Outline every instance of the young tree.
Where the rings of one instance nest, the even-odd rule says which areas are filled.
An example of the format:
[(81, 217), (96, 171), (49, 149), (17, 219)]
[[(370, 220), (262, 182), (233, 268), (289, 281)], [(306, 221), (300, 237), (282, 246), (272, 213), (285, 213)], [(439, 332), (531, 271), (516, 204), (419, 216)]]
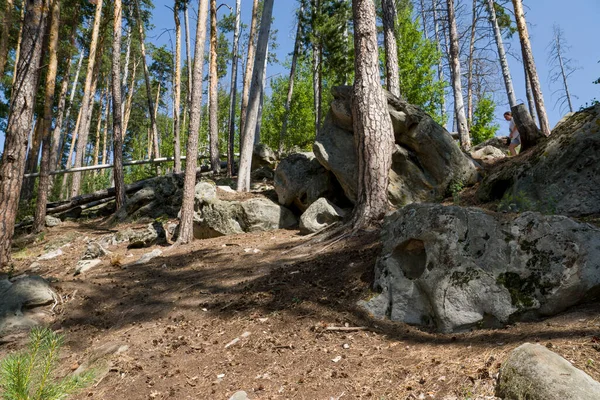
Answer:
[(383, 217), (388, 208), (387, 190), (394, 143), (393, 132), (386, 99), (380, 84), (376, 19), (374, 2), (367, 0), (353, 0), (355, 68), (352, 109), (355, 146), (359, 166), (357, 199), (352, 220), (354, 229), (360, 229)]
[[(437, 10), (439, 0), (432, 0), (432, 15), (433, 19), (435, 40), (437, 52), (441, 54), (441, 42), (439, 26), (439, 20)], [(440, 108), (441, 122), (439, 123), (445, 124), (446, 118), (445, 93), (444, 93), (441, 100)], [(438, 82), (444, 82), (444, 77), (442, 57), (439, 57), (437, 68), (438, 76)]]
[[(113, 38), (112, 43), (112, 67), (111, 71), (112, 83), (113, 130), (113, 174), (115, 185), (115, 193), (116, 211), (121, 210), (124, 205), (126, 200), (123, 167), (123, 140), (124, 132), (122, 132), (123, 124), (122, 118), (121, 79), (120, 59), (121, 57), (121, 38), (122, 16), (122, 4), (121, 0), (114, 0)], [(133, 91), (133, 86), (129, 89)], [(106, 159), (102, 161), (106, 164)]]
[(471, 146), (467, 122), (465, 113), (461, 79), (461, 70), (459, 54), (458, 33), (456, 24), (454, 0), (447, 0), (447, 6), (449, 30), (449, 55), (452, 79), (452, 85), (454, 97), (455, 118), (459, 135), (461, 146), (464, 150), (469, 150)]
[(564, 31), (557, 24), (553, 24), (553, 39), (549, 46), (549, 56), (548, 61), (551, 67), (550, 83), (560, 83), (561, 88), (554, 93), (560, 93), (557, 101), (560, 105), (561, 111), (565, 104), (570, 112), (574, 111), (567, 79), (577, 70), (573, 65), (573, 60), (567, 57), (566, 52), (570, 49), (564, 38)]
[(246, 65), (243, 83), (240, 123), (240, 151), (242, 150), (243, 140), (243, 131), (244, 133), (247, 119), (247, 110), (249, 101), (250, 87), (255, 61), (255, 39), (258, 15), (259, 8), (259, 4), (258, 0), (253, 0), (253, 5), (248, 44)]
[(219, 78), (217, 68), (218, 64), (217, 45), (217, 9), (216, 0), (210, 0), (210, 17), (211, 22), (210, 47), (209, 78), (209, 125), (210, 147), (210, 156), (211, 170), (216, 174), (220, 172), (220, 165), (218, 127), (218, 82)]
[(184, 183), (184, 189), (181, 212), (181, 220), (178, 243), (183, 244), (191, 242), (193, 238), (194, 195), (196, 182), (196, 174), (198, 151), (198, 133), (200, 124), (202, 97), (202, 73), (204, 61), (204, 51), (206, 35), (206, 22), (208, 10), (208, 0), (199, 0), (195, 50), (195, 59), (193, 69), (191, 106), (190, 113), (190, 127), (187, 144), (186, 163)]
[(14, 5), (13, 0), (5, 0), (5, 6), (0, 15), (0, 77), (4, 76), (4, 71), (7, 59), (8, 53), (8, 45), (10, 33), (10, 28), (12, 24), (12, 17)]
[(382, 0), (383, 23), (385, 50), (385, 63), (387, 89), (393, 94), (398, 97), (400, 97), (400, 89), (398, 60), (396, 25), (397, 14), (395, 0)]
[(181, 90), (181, 27), (179, 15), (180, 7), (180, 0), (175, 0), (174, 7), (175, 35), (175, 46), (174, 65), (175, 69), (174, 73), (173, 86), (174, 103), (173, 108), (173, 135), (174, 157), (174, 172), (177, 173), (181, 172), (181, 157), (180, 144), (181, 124), (180, 112)]
[(58, 48), (60, 17), (60, 0), (52, 0), (51, 2), (49, 35), (48, 40), (48, 56), (49, 54), (48, 68), (46, 74), (44, 105), (42, 144), (42, 152), (40, 170), (40, 175), (38, 185), (38, 193), (34, 217), (33, 230), (36, 233), (40, 232), (45, 228), (46, 206), (48, 195), (48, 191), (50, 178), (48, 174), (51, 168), (50, 163), (51, 141), (51, 130), (53, 113), (54, 95), (55, 91), (58, 62), (57, 52)]
[(241, 24), (241, 0), (236, 0), (234, 37), (233, 42), (232, 60), (231, 79), (229, 110), (228, 133), (227, 160), (227, 176), (232, 177), (234, 173), (234, 151), (235, 129), (236, 110), (237, 98), (237, 75), (239, 51), (240, 26)]
[(45, 31), (47, 10), (43, 0), (28, 0), (26, 4), (26, 11), (21, 31), (22, 42), (15, 80), (15, 85), (11, 95), (11, 106), (7, 126), (3, 153), (0, 163), (0, 269), (8, 266), (10, 259), (10, 253), (19, 198), (23, 178), (28, 137), (31, 127), (33, 116), (33, 108), (39, 75), (41, 59), (43, 36)]
[(261, 90), (263, 86), (264, 70), (267, 59), (267, 50), (271, 24), (273, 4), (273, 0), (265, 0), (264, 2), (256, 53), (253, 67), (251, 87), (248, 104), (247, 117), (242, 134), (242, 141), (240, 161), (237, 183), (237, 190), (241, 192), (250, 190), (250, 173), (255, 131), (260, 104), (260, 100)]
[(532, 89), (535, 101), (541, 131), (544, 135), (549, 136), (551, 132), (545, 108), (543, 96), (532, 51), (522, 3), (522, 0), (512, 0), (521, 46), (523, 52), (524, 58), (523, 62), (526, 64), (528, 75), (531, 81)]
[(472, 136), (473, 144), (476, 145), (494, 137), (499, 128), (499, 125), (494, 123), (496, 106), (491, 97), (484, 95), (484, 97), (480, 98), (475, 108), (470, 131)]

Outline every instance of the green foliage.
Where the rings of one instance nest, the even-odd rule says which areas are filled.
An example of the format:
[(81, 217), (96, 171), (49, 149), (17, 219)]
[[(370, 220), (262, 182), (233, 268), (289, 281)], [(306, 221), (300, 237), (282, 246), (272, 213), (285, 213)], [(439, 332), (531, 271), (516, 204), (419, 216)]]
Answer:
[(492, 98), (487, 96), (482, 98), (477, 103), (473, 115), (473, 120), (471, 124), (471, 130), (472, 144), (476, 145), (494, 137), (499, 128), (499, 125), (494, 123), (495, 115), (496, 105)]
[[(494, 6), (497, 22), (500, 29), (506, 38), (511, 38), (517, 31), (517, 26), (513, 23), (513, 19), (510, 14), (506, 9), (506, 8), (494, 1)], [(487, 0), (481, 0), (485, 3), (487, 3)]]
[(456, 179), (452, 181), (448, 187), (448, 190), (452, 196), (454, 204), (459, 205), (460, 203), (460, 193), (464, 188), (465, 184), (463, 180), (461, 179)]
[(557, 200), (551, 196), (543, 201), (538, 202), (530, 198), (522, 190), (517, 193), (505, 193), (498, 205), (498, 211), (505, 212), (514, 212), (535, 211), (546, 214), (552, 215), (556, 213), (556, 206)]
[(84, 387), (92, 381), (92, 375), (88, 373), (80, 376), (68, 376), (62, 379), (56, 379), (54, 375), (58, 359), (59, 351), (64, 338), (47, 328), (33, 328), (30, 333), (30, 342), (28, 351), (9, 355), (0, 364), (0, 388), (2, 392), (2, 400), (55, 400), (64, 399), (69, 395)]
[(432, 116), (438, 123), (443, 124), (440, 111), (444, 96), (444, 90), (447, 84), (443, 81), (438, 81), (436, 69), (441, 56), (433, 42), (424, 38), (418, 19), (413, 20), (412, 13), (412, 7), (407, 6), (398, 10), (397, 27), (398, 60), (399, 64), (400, 90), (403, 97), (410, 103), (418, 106)]

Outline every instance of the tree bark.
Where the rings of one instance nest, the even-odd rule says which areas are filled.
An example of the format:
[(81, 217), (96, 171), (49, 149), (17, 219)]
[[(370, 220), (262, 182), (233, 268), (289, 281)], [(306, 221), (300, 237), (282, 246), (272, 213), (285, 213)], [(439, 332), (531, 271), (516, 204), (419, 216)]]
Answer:
[(107, 87), (107, 101), (104, 122), (105, 120), (104, 128), (102, 131), (102, 148), (101, 159), (102, 164), (107, 164), (107, 143), (109, 127), (110, 112), (111, 104), (111, 95), (109, 91), (111, 89)]
[[(116, 211), (118, 212), (125, 204), (126, 200), (123, 167), (123, 139), (124, 135), (121, 130), (123, 125), (122, 117), (121, 80), (120, 66), (121, 46), (122, 8), (122, 0), (114, 0), (114, 19), (112, 49), (112, 96), (113, 118), (113, 160), (114, 168), (113, 168), (115, 187)], [(133, 92), (133, 86), (129, 89)], [(133, 75), (135, 75), (135, 69)]]
[[(12, 80), (11, 87), (14, 87), (16, 81), (17, 75), (17, 69), (19, 64), (19, 60), (21, 53), (21, 47), (23, 36), (23, 30), (22, 28), (19, 34), (18, 33), (17, 44), (15, 54), (15, 58), (13, 70), (13, 75)], [(20, 16), (20, 21), (24, 21), (25, 15), (26, 4), (26, 0), (22, 0), (21, 3), (22, 4)], [(22, 26), (25, 24), (22, 22)]]
[(397, 15), (395, 1), (393, 0), (382, 0), (383, 18), (384, 41), (386, 68), (386, 82), (388, 91), (389, 91), (397, 97), (400, 97), (400, 88), (399, 75), (398, 56), (396, 32), (396, 23)]
[(248, 50), (243, 85), (240, 123), (240, 152), (242, 151), (243, 143), (243, 131), (244, 133), (247, 119), (247, 110), (249, 101), (250, 87), (253, 74), (253, 70), (255, 62), (255, 40), (259, 5), (258, 0), (253, 0), (253, 8), (248, 43)]
[[(137, 70), (139, 63), (139, 61), (134, 62), (128, 95), (126, 103), (124, 110), (121, 135), (123, 141), (127, 132), (132, 106), (133, 99), (133, 95), (135, 91), (135, 86)], [(114, 128), (113, 130), (113, 136), (114, 134)]]
[[(264, 97), (266, 89), (267, 75), (267, 68), (268, 60), (264, 64), (262, 75), (262, 85), (260, 89), (259, 106), (256, 120), (256, 124), (254, 136), (254, 145), (255, 145), (261, 142), (261, 138), (262, 118), (263, 113)], [(269, 49), (268, 42), (267, 47), (266, 53), (268, 56)]]
[(529, 36), (521, 0), (512, 0), (518, 30), (525, 63), (530, 80), (534, 97), (541, 131), (544, 135), (549, 136), (551, 132), (545, 108), (543, 95), (541, 89), (541, 87), (537, 72), (529, 39)]
[[(160, 158), (158, 135), (158, 129), (157, 124), (156, 126), (156, 133), (153, 128), (150, 131), (151, 138), (153, 149), (154, 158)], [(158, 113), (161, 91), (161, 84), (159, 81), (158, 84), (155, 102), (154, 103), (153, 116), (156, 125)]]
[(187, 69), (188, 77), (187, 96), (186, 101), (188, 112), (191, 110), (191, 97), (193, 81), (192, 72), (191, 44), (189, 24), (188, 11), (188, 6), (187, 8), (188, 1), (185, 1), (183, 10), (184, 12), (184, 16), (186, 43), (186, 51)]
[(450, 52), (449, 54), (452, 79), (452, 86), (454, 95), (455, 117), (457, 125), (457, 130), (459, 134), (461, 146), (464, 150), (469, 150), (471, 146), (471, 142), (465, 113), (461, 79), (461, 69), (459, 55), (458, 33), (457, 31), (454, 4), (454, 0), (447, 0), (447, 7), (448, 13)]
[(200, 125), (200, 120), (202, 108), (202, 75), (204, 60), (204, 51), (206, 35), (206, 24), (208, 9), (208, 0), (199, 0), (195, 50), (195, 57), (192, 80), (193, 84), (192, 89), (190, 116), (190, 128), (188, 136), (185, 174), (184, 181), (184, 190), (182, 202), (180, 231), (178, 243), (182, 244), (191, 242), (193, 238), (194, 194), (195, 192), (198, 146), (198, 133)]
[(302, 19), (304, 10), (302, 2), (297, 15), (297, 29), (295, 39), (290, 72), (289, 77), (288, 91), (284, 108), (282, 127), (279, 142), (279, 153), (281, 154), (284, 149), (284, 143), (287, 132), (287, 127), (289, 116), (289, 112), (293, 95), (295, 76), (299, 51), (300, 42), (302, 31), (301, 21)]
[(218, 174), (220, 170), (219, 141), (218, 134), (218, 94), (217, 45), (217, 9), (216, 0), (210, 0), (210, 17), (211, 22), (210, 35), (210, 52), (209, 75), (209, 116), (210, 158), (211, 168), (214, 174)]
[[(28, 174), (37, 172), (39, 157), (43, 134), (43, 118), (38, 117), (36, 121), (35, 125), (26, 160), (25, 172)], [(28, 203), (32, 199), (35, 181), (35, 179), (25, 178), (21, 190), (20, 201)]]
[(531, 85), (531, 81), (528, 74), (527, 67), (525, 63), (523, 63), (524, 75), (525, 82), (526, 88), (526, 95), (528, 106), (529, 111), (531, 116), (534, 120), (537, 119), (537, 115), (535, 109), (535, 102)]
[[(93, 97), (95, 91), (92, 91), (93, 82), (98, 78), (94, 76), (99, 33), (102, 12), (103, 0), (97, 0), (89, 55), (88, 60), (87, 72), (82, 103), (82, 115), (79, 128), (77, 132), (78, 136), (76, 153), (75, 158), (75, 167), (81, 167), (84, 161), (85, 153), (89, 131), (89, 122), (91, 115), (91, 106), (93, 102), (89, 100)], [(79, 193), (81, 182), (81, 173), (74, 173), (72, 183), (71, 196), (75, 196)]]
[(258, 35), (256, 55), (252, 71), (252, 79), (249, 97), (247, 118), (242, 135), (242, 142), (237, 183), (237, 191), (241, 192), (250, 190), (250, 182), (251, 162), (253, 150), (254, 137), (260, 103), (261, 89), (263, 85), (264, 68), (267, 61), (267, 50), (271, 24), (273, 5), (273, 0), (265, 0), (264, 2), (259, 35)]
[(23, 23), (21, 35), (22, 43), (13, 90), (11, 94), (10, 111), (7, 123), (3, 154), (0, 163), (0, 268), (5, 268), (9, 265), (11, 256), (10, 252), (18, 206), (19, 194), (22, 186), (28, 137), (32, 123), (41, 59), (43, 36), (45, 32), (46, 16), (46, 11), (43, 0), (29, 0), (25, 3), (27, 10)]
[(108, 87), (101, 96), (100, 99), (98, 114), (98, 118), (96, 130), (96, 134), (94, 148), (94, 153), (92, 163), (92, 165), (98, 165), (98, 159), (100, 152), (100, 138), (102, 130), (102, 120), (104, 115), (103, 110), (102, 103), (103, 105), (103, 99), (106, 99), (104, 110), (108, 110), (108, 98), (107, 100), (108, 92)]
[(473, 82), (473, 66), (474, 62), (475, 42), (476, 31), (477, 17), (477, 0), (472, 0), (472, 20), (470, 34), (469, 51), (467, 73), (467, 127), (470, 131), (473, 117), (473, 88), (472, 90)]
[(235, 165), (234, 161), (235, 131), (236, 110), (237, 98), (237, 77), (240, 29), (241, 21), (241, 0), (236, 0), (234, 37), (233, 42), (232, 66), (231, 75), (230, 104), (228, 128), (227, 176), (231, 178), (234, 174)]
[(352, 219), (353, 229), (360, 229), (382, 218), (388, 208), (387, 190), (394, 143), (392, 126), (384, 93), (380, 85), (376, 17), (374, 2), (367, 0), (353, 0), (355, 64), (355, 80), (353, 89), (352, 108), (355, 149), (359, 166), (358, 176), (357, 199)]
[[(49, 60), (46, 78), (45, 88), (44, 109), (42, 137), (42, 153), (40, 167), (40, 176), (38, 186), (38, 194), (36, 204), (36, 209), (34, 215), (33, 232), (37, 233), (42, 231), (45, 227), (46, 207), (50, 179), (48, 174), (51, 167), (50, 161), (51, 141), (52, 113), (54, 102), (58, 61), (57, 55), (60, 20), (60, 0), (51, 0), (52, 5), (50, 12), (50, 25), (48, 43), (48, 48)], [(68, 74), (65, 79), (68, 80)]]
[(175, 35), (175, 42), (174, 77), (173, 90), (174, 94), (173, 115), (174, 124), (173, 129), (174, 163), (174, 173), (181, 173), (181, 154), (180, 143), (181, 121), (180, 115), (181, 89), (181, 25), (179, 15), (179, 1), (175, 0), (174, 9)]
[(4, 72), (6, 64), (8, 52), (8, 47), (10, 28), (12, 24), (12, 17), (14, 6), (13, 0), (5, 0), (5, 8), (2, 12), (2, 17), (0, 20), (0, 77), (4, 76)]
[(499, 59), (501, 65), (502, 73), (508, 98), (509, 104), (511, 108), (517, 104), (509, 67), (507, 60), (500, 29), (497, 20), (494, 5), (494, 0), (487, 0), (487, 7), (491, 22), (498, 51)]
[[(432, 0), (432, 8), (434, 28), (434, 32), (436, 44), (436, 48), (438, 53), (442, 54), (441, 45), (441, 39), (439, 33), (439, 22), (437, 14), (437, 0)], [(445, 89), (441, 100), (440, 109), (440, 113), (443, 122), (446, 118), (445, 97)], [(438, 64), (438, 81), (441, 82), (444, 80), (443, 72), (443, 68), (442, 57), (440, 57)]]
[[(129, 25), (127, 28), (127, 40), (126, 51), (125, 64), (123, 69), (123, 73), (121, 89), (121, 98), (126, 91), (127, 87), (127, 81), (129, 72), (129, 68), (131, 52), (131, 40), (132, 42), (131, 28)], [(123, 116), (125, 112), (125, 104), (121, 99), (121, 116)], [(114, 41), (114, 35), (113, 38)]]
[(512, 115), (520, 135), (521, 145), (521, 153), (535, 146), (544, 136), (541, 131), (537, 127), (535, 122), (530, 115), (525, 105), (521, 103), (511, 108)]
[(144, 71), (144, 75), (147, 94), (148, 111), (150, 122), (151, 135), (155, 143), (153, 156), (156, 158), (160, 157), (158, 146), (158, 131), (154, 111), (153, 97), (151, 91), (151, 87), (149, 71), (146, 60), (145, 36), (143, 22), (140, 11), (139, 0), (135, 0), (136, 13), (140, 38), (141, 60)]
[(312, 63), (313, 85), (313, 94), (315, 113), (315, 137), (318, 133), (321, 122), (321, 110), (322, 96), (321, 89), (322, 83), (321, 70), (322, 54), (321, 41), (318, 37), (318, 33), (317, 18), (320, 13), (321, 4), (320, 0), (312, 0), (312, 31), (313, 35), (312, 42)]

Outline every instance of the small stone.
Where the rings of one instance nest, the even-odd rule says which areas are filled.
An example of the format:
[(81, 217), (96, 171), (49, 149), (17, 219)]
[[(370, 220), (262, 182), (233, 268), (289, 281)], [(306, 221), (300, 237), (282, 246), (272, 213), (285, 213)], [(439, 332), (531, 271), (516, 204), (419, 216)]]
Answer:
[(225, 374), (218, 374), (217, 377), (217, 379), (221, 379), (225, 377)]
[(43, 265), (39, 264), (41, 263), (35, 262), (29, 266), (29, 270), (33, 272), (34, 272), (38, 271), (41, 267)]
[(39, 261), (46, 260), (50, 260), (58, 257), (62, 255), (63, 255), (63, 251), (60, 249), (59, 249), (43, 254), (36, 259)]
[(333, 359), (331, 360), (335, 363), (337, 363), (342, 360), (342, 357), (340, 356), (338, 356)]
[(77, 263), (74, 275), (78, 275), (82, 273), (84, 273), (101, 264), (101, 260), (95, 259), (93, 260), (82, 260)]
[(54, 227), (59, 225), (63, 222), (60, 219), (49, 215), (48, 214), (45, 218), (45, 223), (46, 227)]
[(238, 391), (232, 395), (229, 399), (230, 400), (249, 400), (247, 393), (244, 391)]
[(344, 350), (345, 349), (349, 349), (350, 347), (350, 345), (346, 343), (344, 344), (343, 345)]

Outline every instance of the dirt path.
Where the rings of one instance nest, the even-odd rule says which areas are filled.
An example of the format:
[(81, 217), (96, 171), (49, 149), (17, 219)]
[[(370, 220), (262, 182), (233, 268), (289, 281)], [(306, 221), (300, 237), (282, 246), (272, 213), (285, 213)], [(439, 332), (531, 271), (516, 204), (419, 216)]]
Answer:
[[(86, 241), (111, 233), (95, 220), (84, 225), (66, 224), (51, 230), (41, 241), (16, 253), (17, 273), (25, 273), (37, 256), (56, 246), (67, 244), (61, 257), (41, 263), (39, 274), (50, 279), (63, 301), (51, 312), (52, 326), (67, 337), (61, 361), (62, 370), (76, 369), (97, 348), (108, 344), (127, 345), (127, 350), (113, 357), (101, 380), (81, 393), (78, 399), (227, 399), (238, 390), (245, 390), (251, 399), (480, 399), (493, 397), (494, 380), (500, 364), (514, 347), (529, 341), (547, 345), (598, 380), (600, 355), (593, 346), (600, 335), (599, 305), (587, 305), (546, 321), (516, 324), (502, 330), (482, 330), (463, 334), (440, 335), (397, 324), (372, 319), (355, 305), (357, 300), (372, 296), (369, 286), (379, 246), (376, 231), (345, 239), (332, 245), (310, 244), (294, 230), (239, 235), (201, 241), (180, 248), (160, 247), (164, 254), (143, 266), (124, 266), (152, 249), (129, 250), (123, 245), (110, 248), (114, 255), (104, 257), (101, 265), (83, 275), (73, 276), (74, 266), (85, 250)], [(23, 340), (0, 346), (0, 356), (23, 345)], [(357, 330), (327, 330), (330, 326), (363, 329)]]

